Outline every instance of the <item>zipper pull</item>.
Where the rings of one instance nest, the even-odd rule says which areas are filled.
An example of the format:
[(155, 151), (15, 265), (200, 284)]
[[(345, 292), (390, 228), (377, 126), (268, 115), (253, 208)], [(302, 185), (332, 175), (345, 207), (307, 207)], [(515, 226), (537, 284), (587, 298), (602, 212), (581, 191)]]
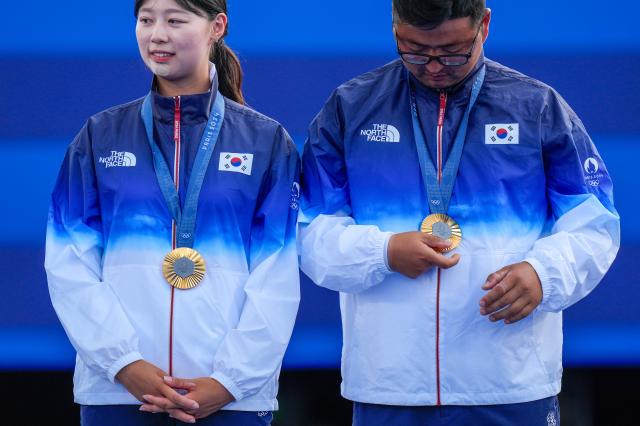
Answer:
[(174, 143), (178, 143), (180, 138), (181, 118), (181, 109), (180, 96), (175, 96), (174, 99)]
[(440, 106), (438, 118), (438, 126), (441, 127), (444, 125), (444, 120), (446, 108), (447, 100), (447, 95), (445, 91), (441, 89), (440, 94)]

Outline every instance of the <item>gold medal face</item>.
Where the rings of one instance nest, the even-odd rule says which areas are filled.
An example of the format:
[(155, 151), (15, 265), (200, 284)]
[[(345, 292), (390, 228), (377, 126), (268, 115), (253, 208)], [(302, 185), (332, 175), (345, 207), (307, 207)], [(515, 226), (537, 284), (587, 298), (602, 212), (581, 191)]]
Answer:
[(450, 216), (443, 214), (431, 214), (424, 219), (421, 225), (421, 231), (451, 242), (451, 244), (448, 248), (439, 250), (441, 252), (448, 252), (458, 247), (462, 240), (462, 232), (460, 227)]
[(203, 278), (206, 270), (204, 259), (197, 251), (186, 247), (181, 247), (172, 251), (164, 258), (162, 270), (165, 278), (170, 285), (176, 288), (184, 290), (193, 288), (199, 284)]

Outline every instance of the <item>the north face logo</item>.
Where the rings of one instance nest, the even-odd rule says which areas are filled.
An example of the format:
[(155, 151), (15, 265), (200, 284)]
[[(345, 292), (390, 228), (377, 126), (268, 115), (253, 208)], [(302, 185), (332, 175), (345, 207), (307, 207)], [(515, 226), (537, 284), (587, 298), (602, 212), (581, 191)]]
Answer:
[(137, 162), (136, 156), (132, 153), (123, 151), (111, 151), (111, 155), (108, 157), (100, 157), (98, 161), (100, 164), (104, 164), (105, 168), (118, 167), (135, 167)]
[(361, 129), (361, 136), (367, 136), (367, 141), (384, 142), (391, 142), (396, 143), (400, 142), (400, 134), (397, 128), (392, 125), (386, 124), (373, 124), (372, 129)]

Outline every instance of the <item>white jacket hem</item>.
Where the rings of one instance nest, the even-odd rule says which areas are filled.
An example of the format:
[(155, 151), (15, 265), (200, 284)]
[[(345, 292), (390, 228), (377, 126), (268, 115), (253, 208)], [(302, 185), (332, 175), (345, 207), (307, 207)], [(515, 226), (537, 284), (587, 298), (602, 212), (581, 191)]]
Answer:
[[(124, 391), (119, 393), (75, 393), (74, 398), (74, 402), (81, 405), (142, 405), (143, 403), (139, 401), (132, 395)], [(274, 411), (278, 410), (278, 403), (276, 399), (252, 398), (233, 402), (222, 408), (222, 410), (247, 411)]]
[[(489, 405), (523, 403), (547, 398), (559, 394), (561, 387), (561, 379), (554, 382), (525, 389), (513, 390), (506, 392), (475, 392), (471, 391), (462, 393), (442, 392), (441, 397), (441, 405)], [(342, 390), (342, 397), (352, 401), (372, 404), (406, 406), (433, 406), (437, 404), (437, 393), (410, 393), (388, 392), (369, 391), (362, 389), (352, 389), (343, 385)]]

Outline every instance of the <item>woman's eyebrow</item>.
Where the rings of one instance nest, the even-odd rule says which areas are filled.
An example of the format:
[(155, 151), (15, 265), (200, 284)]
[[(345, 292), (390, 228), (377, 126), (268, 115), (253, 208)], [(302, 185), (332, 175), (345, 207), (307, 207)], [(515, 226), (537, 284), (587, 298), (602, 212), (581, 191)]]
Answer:
[[(163, 11), (162, 12), (166, 14), (176, 13), (187, 14), (188, 14), (188, 12), (184, 10), (175, 8), (171, 8)], [(151, 13), (155, 12), (155, 10), (151, 8), (144, 8), (144, 7), (140, 9), (140, 12)]]

